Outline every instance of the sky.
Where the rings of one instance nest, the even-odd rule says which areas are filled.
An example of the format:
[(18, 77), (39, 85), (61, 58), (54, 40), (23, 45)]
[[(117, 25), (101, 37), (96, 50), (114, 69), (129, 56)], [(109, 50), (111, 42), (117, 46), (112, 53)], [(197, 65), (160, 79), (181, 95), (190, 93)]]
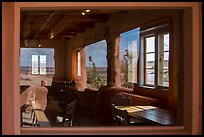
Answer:
[[(54, 67), (54, 49), (50, 48), (20, 48), (20, 66), (32, 66), (32, 55), (47, 55), (47, 59), (46, 62), (47, 60), (47, 65), (51, 66), (49, 67)], [(50, 61), (48, 58), (51, 58)]]
[(107, 61), (106, 57), (107, 53), (107, 45), (106, 40), (103, 40), (96, 43), (92, 44), (91, 44), (87, 46), (86, 47), (86, 66), (90, 66), (89, 57), (90, 56), (91, 56), (93, 61), (96, 65), (96, 67), (107, 67)]
[[(123, 56), (125, 52), (125, 50), (137, 50), (136, 56), (137, 54), (138, 55), (139, 55), (139, 51), (140, 39), (140, 28), (136, 28), (136, 29), (131, 30), (120, 34), (120, 59), (123, 59)], [(136, 47), (131, 47), (131, 45), (134, 46), (133, 43), (135, 43), (135, 46), (138, 46)], [(138, 60), (138, 56), (137, 56), (137, 57)]]

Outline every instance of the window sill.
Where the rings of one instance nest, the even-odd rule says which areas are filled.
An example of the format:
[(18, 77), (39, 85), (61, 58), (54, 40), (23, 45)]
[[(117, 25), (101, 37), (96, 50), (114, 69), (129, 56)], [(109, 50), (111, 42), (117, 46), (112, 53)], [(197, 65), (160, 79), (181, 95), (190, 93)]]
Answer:
[(142, 88), (151, 89), (156, 90), (160, 89), (158, 90), (169, 91), (169, 88), (161, 87), (157, 87), (145, 86), (139, 86)]

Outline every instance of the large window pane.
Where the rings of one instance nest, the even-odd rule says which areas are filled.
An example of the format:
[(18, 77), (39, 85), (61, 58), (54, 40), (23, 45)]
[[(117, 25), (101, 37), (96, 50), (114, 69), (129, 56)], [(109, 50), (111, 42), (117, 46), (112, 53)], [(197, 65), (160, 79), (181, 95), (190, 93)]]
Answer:
[(105, 40), (103, 40), (98, 42), (97, 42), (87, 46), (86, 49), (86, 68), (87, 84), (87, 88), (90, 88), (97, 89), (102, 86), (107, 84), (107, 62), (106, 58), (107, 50), (107, 45)]
[(145, 43), (145, 48), (146, 46), (145, 51), (146, 55), (145, 62), (146, 69), (145, 70), (145, 84), (147, 84), (154, 85), (155, 75), (155, 36), (151, 36), (153, 37), (149, 37), (145, 38), (146, 42)]
[(120, 37), (120, 46), (119, 50), (120, 58), (120, 72), (121, 86), (124, 87), (133, 87), (133, 83), (137, 83), (137, 67), (139, 55), (140, 36), (140, 28), (136, 28), (136, 29), (131, 30), (121, 34)]
[(20, 51), (20, 85), (30, 85), (32, 84), (37, 85), (41, 85), (41, 81), (47, 81), (47, 84), (48, 86), (52, 84), (52, 79), (54, 75), (55, 71), (54, 58), (54, 49), (52, 48), (21, 48)]
[(160, 48), (159, 46), (160, 51), (159, 49), (159, 54), (158, 54), (159, 56), (158, 59), (159, 57), (158, 66), (159, 64), (158, 69), (159, 73), (158, 74), (158, 85), (161, 86), (169, 87), (169, 34), (162, 34), (160, 35), (159, 36), (159, 42)]

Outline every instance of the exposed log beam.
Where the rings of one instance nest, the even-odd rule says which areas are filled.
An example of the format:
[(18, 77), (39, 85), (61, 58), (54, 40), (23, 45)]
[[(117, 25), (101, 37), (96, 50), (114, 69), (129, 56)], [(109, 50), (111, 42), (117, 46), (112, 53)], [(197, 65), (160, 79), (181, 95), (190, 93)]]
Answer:
[[(71, 27), (72, 26), (76, 26), (81, 28), (82, 27), (84, 28), (82, 29), (88, 28), (92, 28), (96, 22), (104, 22), (108, 20), (108, 16), (104, 14), (101, 14), (99, 17), (95, 15), (89, 15), (85, 16), (79, 15), (74, 15), (70, 14), (72, 15), (65, 15), (60, 19), (59, 20), (55, 25), (53, 25), (50, 31), (50, 33), (54, 32), (54, 37), (61, 33), (63, 31), (67, 28)], [(80, 22), (85, 22), (83, 23), (78, 23)], [(87, 23), (88, 22), (90, 23)]]

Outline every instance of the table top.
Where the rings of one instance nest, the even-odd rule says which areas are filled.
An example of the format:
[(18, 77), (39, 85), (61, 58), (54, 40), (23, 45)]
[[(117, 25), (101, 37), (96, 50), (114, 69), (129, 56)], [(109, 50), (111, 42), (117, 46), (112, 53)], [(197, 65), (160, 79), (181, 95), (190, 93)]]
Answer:
[(127, 110), (129, 116), (134, 117), (138, 118), (139, 117), (152, 122), (162, 125), (175, 125), (175, 119), (176, 119), (172, 112), (171, 112), (168, 110), (160, 108), (153, 106), (115, 106), (118, 108), (122, 110)]
[(50, 127), (51, 126), (47, 117), (46, 116), (39, 103), (37, 100), (33, 100), (32, 102), (31, 100), (32, 107), (37, 118), (38, 123), (40, 127)]

